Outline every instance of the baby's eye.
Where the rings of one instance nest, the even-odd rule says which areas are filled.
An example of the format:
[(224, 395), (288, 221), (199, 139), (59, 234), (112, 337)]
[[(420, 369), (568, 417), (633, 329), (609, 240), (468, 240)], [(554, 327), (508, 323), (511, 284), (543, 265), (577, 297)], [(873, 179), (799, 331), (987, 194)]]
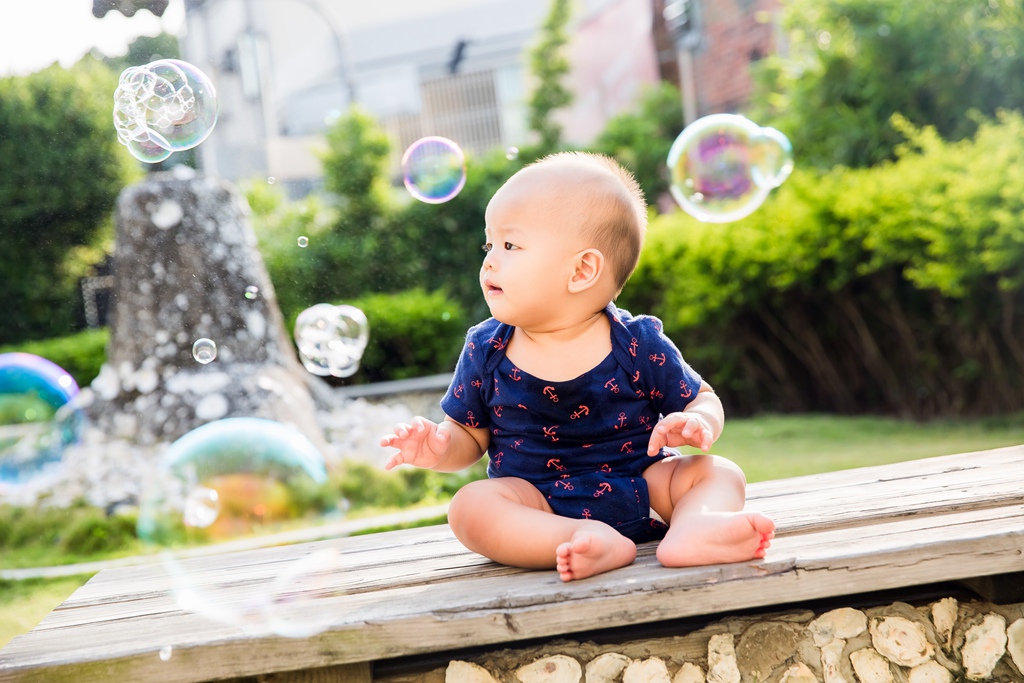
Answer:
[(493, 246), (491, 243), (484, 243), (481, 248), (484, 252), (488, 252), (492, 250)]
[(511, 250), (519, 248), (515, 245), (509, 242), (504, 242), (504, 249), (507, 250)]

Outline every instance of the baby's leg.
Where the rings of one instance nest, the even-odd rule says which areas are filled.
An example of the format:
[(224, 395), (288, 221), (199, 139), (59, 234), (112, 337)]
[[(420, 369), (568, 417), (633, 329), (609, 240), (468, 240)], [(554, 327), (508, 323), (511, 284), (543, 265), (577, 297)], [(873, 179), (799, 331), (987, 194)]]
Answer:
[(672, 456), (645, 469), (652, 507), (669, 522), (669, 530), (657, 549), (657, 558), (664, 566), (692, 566), (746, 561), (764, 556), (774, 534), (775, 522), (760, 513), (743, 511), (745, 500), (745, 478), (741, 470), (729, 460), (711, 455)]
[(528, 568), (557, 568), (563, 580), (582, 578), (630, 564), (636, 557), (636, 545), (605, 523), (594, 520), (568, 518), (556, 515), (538, 489), (525, 480), (511, 477), (472, 481), (457, 492), (449, 508), (448, 519), (455, 535), (467, 548), (502, 564)]

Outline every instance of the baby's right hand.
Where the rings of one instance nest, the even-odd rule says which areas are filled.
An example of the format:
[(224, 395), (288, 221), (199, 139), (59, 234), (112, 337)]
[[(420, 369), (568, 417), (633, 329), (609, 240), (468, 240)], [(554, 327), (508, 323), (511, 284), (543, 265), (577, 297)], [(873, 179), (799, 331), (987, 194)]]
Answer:
[(381, 447), (392, 447), (400, 449), (385, 462), (384, 469), (389, 470), (401, 464), (408, 464), (428, 469), (436, 466), (446, 453), (451, 442), (451, 435), (448, 429), (422, 417), (415, 417), (410, 425), (403, 423), (396, 426), (393, 434), (383, 437), (380, 442)]

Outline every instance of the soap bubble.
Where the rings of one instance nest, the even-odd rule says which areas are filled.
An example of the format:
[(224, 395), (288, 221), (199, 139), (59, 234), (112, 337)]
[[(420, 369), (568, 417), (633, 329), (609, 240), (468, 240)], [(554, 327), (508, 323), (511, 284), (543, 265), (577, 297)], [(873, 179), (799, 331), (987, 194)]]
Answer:
[(329, 626), (328, 622), (308, 618), (310, 601), (329, 597), (333, 590), (329, 582), (340, 566), (340, 554), (335, 546), (304, 554), (285, 564), (257, 590), (233, 574), (212, 574), (201, 558), (190, 559), (189, 545), (230, 542), (234, 548), (287, 543), (289, 534), (341, 518), (339, 493), (329, 483), (323, 456), (304, 434), (291, 425), (259, 418), (239, 417), (214, 421), (190, 431), (168, 447), (141, 496), (137, 529), (138, 537), (151, 548), (161, 549), (160, 559), (171, 578), (173, 594), (181, 608), (213, 620), (255, 632), (268, 632), (295, 637), (311, 635)]
[(451, 200), (461, 191), (466, 181), (466, 164), (464, 154), (456, 143), (446, 138), (437, 136), (429, 136), (414, 142), (405, 152), (402, 159), (402, 166), (405, 186), (413, 197), (425, 203), (438, 204)]
[(181, 60), (161, 59), (142, 66), (132, 66), (123, 71), (114, 94), (113, 118), (119, 141), (126, 146), (132, 155), (144, 162), (155, 163), (167, 158), (173, 152), (186, 150), (198, 145), (210, 135), (217, 121), (218, 107), (215, 89), (207, 76), (195, 66)]
[(200, 338), (195, 341), (192, 348), (192, 354), (195, 360), (200, 363), (205, 365), (216, 359), (217, 355), (217, 345), (213, 340), (206, 338)]
[(759, 126), (745, 117), (733, 114), (714, 114), (697, 120), (686, 127), (675, 140), (668, 155), (668, 165), (671, 176), (670, 190), (674, 198), (687, 213), (702, 221), (720, 223), (738, 220), (750, 214), (761, 205), (772, 189), (780, 185), (788, 176), (793, 166), (791, 146), (787, 138), (778, 130)]
[(299, 236), (297, 239), (297, 244), (300, 248), (304, 248), (308, 246), (309, 241), (306, 236)]
[(168, 661), (171, 659), (173, 652), (173, 647), (168, 645), (161, 648), (159, 652), (159, 656), (162, 661)]
[(517, 159), (519, 154), (519, 150), (516, 146), (511, 146), (506, 149), (505, 154), (506, 159), (511, 161)]
[(0, 354), (0, 493), (22, 486), (54, 472), (58, 469), (65, 448), (78, 440), (85, 419), (75, 401), (80, 389), (72, 376), (55, 363), (34, 354), (15, 352)]
[(259, 289), (256, 285), (251, 285), (246, 287), (244, 295), (246, 299), (252, 300), (257, 298), (259, 294)]
[(294, 334), (301, 361), (308, 371), (319, 376), (349, 377), (356, 372), (368, 340), (369, 330), (365, 314), (354, 306), (322, 303), (303, 310), (297, 317)]

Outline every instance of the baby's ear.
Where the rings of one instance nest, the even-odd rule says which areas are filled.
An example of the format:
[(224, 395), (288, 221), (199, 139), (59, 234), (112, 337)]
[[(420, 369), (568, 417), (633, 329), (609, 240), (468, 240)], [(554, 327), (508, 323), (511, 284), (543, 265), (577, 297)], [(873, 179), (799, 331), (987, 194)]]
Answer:
[(568, 284), (570, 293), (576, 293), (584, 291), (597, 283), (605, 267), (605, 258), (602, 252), (596, 249), (591, 248), (579, 252), (575, 258), (573, 273)]

